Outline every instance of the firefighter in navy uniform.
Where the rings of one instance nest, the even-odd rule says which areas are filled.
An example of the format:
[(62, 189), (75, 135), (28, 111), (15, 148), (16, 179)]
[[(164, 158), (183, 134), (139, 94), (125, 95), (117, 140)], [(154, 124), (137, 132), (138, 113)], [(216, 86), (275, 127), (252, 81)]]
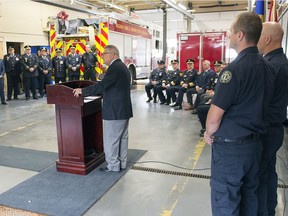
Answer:
[(44, 89), (46, 94), (46, 84), (51, 84), (52, 65), (51, 57), (47, 56), (47, 50), (46, 48), (42, 48), (41, 51), (41, 55), (39, 58), (38, 73), (39, 71), (39, 88), (40, 98), (43, 98), (44, 94)]
[(146, 102), (150, 102), (152, 99), (151, 93), (151, 89), (153, 89), (153, 97), (154, 101), (152, 102), (156, 103), (157, 101), (157, 93), (156, 89), (157, 87), (162, 85), (162, 80), (165, 79), (166, 75), (166, 70), (165, 72), (164, 64), (165, 64), (163, 60), (159, 60), (157, 61), (158, 67), (152, 71), (150, 76), (149, 79), (149, 83), (145, 85), (145, 88), (148, 99)]
[[(162, 85), (156, 87), (156, 91), (159, 97), (161, 105), (166, 103), (166, 105), (169, 105), (171, 100), (171, 94), (169, 89), (174, 86), (177, 85), (178, 85), (176, 80), (177, 80), (181, 71), (178, 69), (179, 61), (177, 60), (171, 60), (171, 65), (172, 63), (173, 70), (169, 70), (167, 73), (166, 78), (165, 77), (162, 81)], [(165, 100), (165, 97), (163, 93), (163, 90), (167, 90), (166, 91), (167, 98)]]
[(36, 90), (36, 85), (38, 74), (38, 69), (37, 71), (38, 66), (38, 62), (39, 60), (36, 54), (31, 54), (31, 47), (28, 45), (27, 45), (23, 48), (25, 48), (25, 53), (20, 57), (20, 61), (22, 69), (24, 81), (24, 85), (25, 93), (26, 100), (30, 100), (30, 90), (31, 90), (33, 95), (33, 99), (35, 99), (37, 100), (38, 98)]
[(217, 83), (218, 81), (219, 75), (222, 69), (221, 66), (224, 63), (220, 61), (215, 61), (214, 63), (214, 67), (215, 75), (211, 77), (209, 85), (206, 88), (206, 90), (213, 90), (214, 92)]
[(210, 83), (208, 87), (206, 87), (206, 91), (205, 94), (201, 95), (201, 101), (197, 108), (197, 114), (199, 118), (202, 128), (200, 131), (200, 137), (203, 137), (204, 135), (205, 130), (206, 126), (205, 127), (208, 112), (210, 108), (212, 99), (215, 92), (215, 88), (218, 81), (219, 75), (222, 69), (221, 67), (223, 63), (220, 61), (215, 61), (214, 63), (214, 67), (215, 75), (210, 79)]
[(96, 81), (96, 72), (95, 68), (97, 64), (98, 61), (95, 53), (91, 51), (91, 47), (88, 45), (86, 45), (86, 51), (82, 56), (82, 63), (84, 67), (84, 80), (88, 80), (90, 79), (92, 81)]
[(80, 76), (80, 73), (81, 59), (80, 55), (76, 53), (76, 47), (73, 45), (71, 45), (70, 48), (70, 52), (71, 52), (67, 57), (66, 61), (68, 70), (68, 73), (69, 81), (78, 80), (79, 80)]
[(180, 86), (177, 90), (177, 88), (173, 88), (171, 91), (172, 97), (176, 98), (175, 92), (178, 91), (178, 96), (175, 104), (174, 104), (170, 107), (176, 107), (173, 109), (177, 110), (181, 110), (182, 109), (182, 105), (184, 93), (186, 93), (187, 89), (190, 89), (195, 88), (195, 82), (197, 78), (197, 73), (198, 71), (194, 69), (194, 60), (192, 59), (187, 59), (186, 62), (187, 66), (187, 70), (183, 73), (182, 79), (180, 82)]
[(257, 215), (258, 205), (257, 190), (259, 182), (259, 162), (261, 157), (262, 147), (261, 135), (265, 133), (266, 129), (266, 123), (264, 118), (267, 114), (269, 104), (273, 93), (275, 77), (275, 71), (272, 65), (259, 54), (257, 47), (257, 43), (261, 34), (262, 26), (262, 22), (259, 16), (252, 12), (245, 12), (238, 15), (233, 22), (230, 29), (230, 47), (234, 49), (238, 54), (235, 60), (228, 65), (220, 74), (210, 109), (208, 113), (206, 124), (206, 130), (204, 137), (207, 143), (212, 145), (211, 172), (211, 180), (210, 180), (211, 192), (212, 216), (219, 216), (227, 215), (231, 216), (242, 215), (253, 216)]
[(272, 99), (269, 106), (269, 111), (265, 118), (268, 122), (267, 126), (267, 130), (262, 139), (263, 144), (263, 148), (260, 166), (260, 183), (258, 189), (258, 216), (275, 216), (277, 204), (277, 196), (278, 176), (276, 171), (277, 151), (282, 147), (284, 136), (284, 132), (283, 123), (286, 118), (288, 99), (288, 61), (286, 56), (283, 52), (282, 43), (284, 32), (280, 24), (276, 22), (264, 22), (262, 32), (257, 46), (261, 54), (263, 54), (265, 59), (269, 61), (273, 65), (276, 70), (276, 78), (275, 87)]
[(62, 49), (60, 48), (58, 48), (54, 51), (56, 51), (56, 56), (52, 58), (52, 66), (55, 79), (55, 83), (59, 83), (61, 80), (62, 84), (64, 82), (66, 82), (66, 57), (62, 56), (61, 57)]
[(14, 99), (18, 99), (19, 89), (19, 77), (21, 72), (20, 65), (20, 57), (17, 53), (16, 55), (15, 52), (14, 48), (10, 46), (8, 49), (8, 55), (7, 53), (4, 57), (4, 62), (7, 79), (7, 101), (11, 100), (12, 98), (12, 91), (14, 95)]

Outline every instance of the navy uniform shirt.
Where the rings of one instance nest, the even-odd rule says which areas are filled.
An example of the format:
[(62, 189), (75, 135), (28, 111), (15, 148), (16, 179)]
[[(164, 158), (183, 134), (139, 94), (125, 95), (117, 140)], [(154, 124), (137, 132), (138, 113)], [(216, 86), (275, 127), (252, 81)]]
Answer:
[(52, 67), (54, 72), (54, 76), (57, 77), (66, 77), (66, 57), (62, 56), (56, 56), (52, 58)]
[[(74, 75), (80, 75), (81, 58), (79, 54), (72, 54), (70, 53), (67, 58), (66, 61), (68, 69), (69, 74)], [(74, 70), (73, 72), (72, 67), (76, 67), (77, 68), (75, 72)]]
[(261, 134), (265, 133), (265, 127), (264, 116), (267, 112), (268, 105), (271, 99), (273, 92), (275, 76), (275, 71), (272, 65), (268, 62), (260, 55), (256, 46), (253, 46), (242, 50), (234, 61), (220, 73), (219, 79), (216, 88), (212, 103), (225, 111), (219, 128), (214, 135), (230, 139), (242, 137), (252, 134)]
[[(52, 62), (50, 57), (46, 56), (40, 56), (39, 59), (38, 71), (40, 76), (44, 75), (47, 76), (51, 76), (52, 68)], [(46, 74), (43, 73), (44, 70), (48, 70), (48, 73)]]
[(16, 75), (21, 73), (20, 66), (20, 56), (17, 54), (12, 55), (8, 54), (6, 54), (3, 59), (5, 68), (7, 74), (12, 75)]
[(161, 83), (164, 78), (165, 80), (166, 74), (166, 72), (164, 68), (160, 69), (157, 68), (155, 69), (151, 72), (151, 74), (149, 78), (150, 82), (153, 81), (157, 81), (157, 84)]
[(274, 92), (269, 108), (268, 114), (265, 116), (267, 121), (271, 124), (278, 123), (282, 123), (286, 120), (286, 116), (288, 101), (288, 61), (286, 56), (283, 52), (283, 48), (278, 48), (266, 54), (264, 58), (270, 62), (275, 68), (276, 72), (276, 78)]
[(166, 78), (162, 79), (162, 84), (168, 85), (169, 84), (171, 86), (179, 85), (179, 82), (177, 85), (176, 81), (177, 82), (179, 81), (177, 81), (179, 76), (180, 76), (181, 71), (178, 69), (174, 70), (169, 70), (167, 73)]
[(184, 72), (182, 77), (181, 78), (182, 80), (180, 81), (180, 85), (187, 84), (188, 84), (188, 88), (196, 87), (194, 86), (196, 85), (197, 73), (198, 71), (194, 69), (190, 70), (187, 70)]
[[(38, 76), (38, 69), (37, 71), (38, 65), (38, 59), (37, 55), (33, 54), (28, 55), (26, 54), (22, 54), (20, 58), (21, 68), (22, 66), (23, 76), (26, 77), (34, 77)], [(29, 68), (34, 68), (34, 71), (32, 72), (29, 71)]]
[(96, 56), (95, 53), (91, 52), (87, 53), (87, 52), (83, 54), (82, 58), (82, 62), (84, 66), (85, 71), (87, 69), (95, 68), (96, 66), (96, 64), (98, 61)]
[(218, 81), (219, 76), (216, 72), (210, 79), (209, 85), (205, 88), (208, 90), (213, 90), (214, 92), (217, 83)]

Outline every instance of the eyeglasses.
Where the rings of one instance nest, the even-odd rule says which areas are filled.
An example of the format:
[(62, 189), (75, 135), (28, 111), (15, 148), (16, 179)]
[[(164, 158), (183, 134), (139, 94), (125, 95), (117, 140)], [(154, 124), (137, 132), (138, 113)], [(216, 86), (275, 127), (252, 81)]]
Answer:
[(103, 55), (107, 54), (111, 54), (113, 52), (104, 52)]

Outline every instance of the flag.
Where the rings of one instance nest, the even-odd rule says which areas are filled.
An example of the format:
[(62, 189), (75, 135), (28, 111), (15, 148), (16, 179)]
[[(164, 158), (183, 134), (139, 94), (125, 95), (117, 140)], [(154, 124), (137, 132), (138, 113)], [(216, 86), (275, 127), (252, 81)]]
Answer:
[(259, 15), (263, 23), (265, 21), (264, 16), (264, 7), (265, 9), (264, 4), (265, 6), (264, 1), (265, 0), (256, 0), (256, 5), (254, 11), (255, 13)]
[(278, 21), (277, 12), (276, 7), (277, 9), (277, 4), (276, 0), (271, 0), (270, 3), (271, 1), (269, 14), (268, 19), (268, 21), (272, 21), (276, 22)]

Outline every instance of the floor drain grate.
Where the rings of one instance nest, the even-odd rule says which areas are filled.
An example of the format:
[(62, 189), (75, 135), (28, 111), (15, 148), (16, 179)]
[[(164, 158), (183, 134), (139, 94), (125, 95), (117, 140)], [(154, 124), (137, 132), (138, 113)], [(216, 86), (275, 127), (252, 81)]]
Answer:
[(197, 174), (189, 173), (185, 172), (181, 172), (165, 170), (153, 168), (144, 167), (134, 166), (130, 169), (136, 170), (150, 172), (165, 174), (172, 175), (182, 176), (187, 177), (191, 177), (205, 179), (210, 179), (210, 177), (209, 175)]
[[(210, 175), (196, 174), (184, 172), (171, 171), (167, 170), (153, 168), (145, 167), (134, 166), (130, 169), (141, 171), (143, 171), (157, 173), (172, 175), (188, 177), (198, 178), (205, 179), (210, 179), (211, 177)], [(278, 188), (287, 189), (288, 187), (288, 185), (286, 184), (278, 184)]]

